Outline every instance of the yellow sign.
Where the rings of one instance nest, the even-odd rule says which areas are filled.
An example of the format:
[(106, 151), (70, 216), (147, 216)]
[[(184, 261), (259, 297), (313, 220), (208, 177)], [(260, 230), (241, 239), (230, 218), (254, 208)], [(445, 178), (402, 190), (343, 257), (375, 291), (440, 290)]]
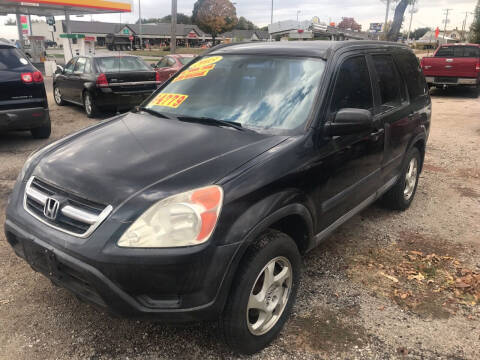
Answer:
[(202, 77), (206, 76), (209, 72), (215, 68), (215, 64), (209, 64), (211, 65), (206, 65), (202, 67), (198, 67), (186, 70), (173, 80), (173, 82), (175, 82), (193, 78)]
[(212, 56), (214, 57), (209, 57), (201, 60), (191, 65), (188, 69), (184, 71), (172, 81), (176, 82), (188, 79), (202, 77), (206, 76), (209, 72), (215, 68), (217, 62), (221, 61), (224, 58), (221, 56)]
[(163, 93), (159, 93), (148, 105), (149, 108), (155, 106), (161, 106), (173, 108), (178, 108), (188, 97), (188, 95), (179, 94)]

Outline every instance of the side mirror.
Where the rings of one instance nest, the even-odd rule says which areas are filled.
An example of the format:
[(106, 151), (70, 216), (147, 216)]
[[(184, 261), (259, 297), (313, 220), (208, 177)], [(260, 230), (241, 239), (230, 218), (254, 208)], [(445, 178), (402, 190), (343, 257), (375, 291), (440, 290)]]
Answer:
[(153, 63), (150, 64), (150, 65), (153, 69), (157, 69), (157, 64)]
[(353, 108), (346, 108), (338, 111), (333, 122), (326, 124), (326, 130), (328, 135), (333, 136), (346, 135), (358, 133), (365, 132), (374, 128), (373, 123), (373, 118), (372, 113), (368, 110), (359, 109)]
[(60, 74), (64, 72), (64, 68), (62, 66), (58, 65), (57, 64), (55, 74)]

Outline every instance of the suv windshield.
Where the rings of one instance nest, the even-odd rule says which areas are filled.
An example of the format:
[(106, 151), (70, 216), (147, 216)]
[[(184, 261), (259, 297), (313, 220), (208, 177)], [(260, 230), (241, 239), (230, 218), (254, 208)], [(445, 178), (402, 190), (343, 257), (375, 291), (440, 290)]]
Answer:
[(325, 61), (318, 59), (294, 58), (283, 58), (264, 56), (229, 55), (225, 56), (209, 56), (191, 65), (164, 88), (147, 102), (145, 107), (160, 113), (167, 113), (177, 117), (207, 118), (233, 122), (254, 130), (273, 132), (294, 130), (304, 125), (310, 113), (325, 66)]
[(101, 57), (95, 59), (97, 65), (100, 72), (119, 72), (142, 71), (151, 71), (151, 68), (139, 58), (131, 56), (127, 56), (125, 57)]

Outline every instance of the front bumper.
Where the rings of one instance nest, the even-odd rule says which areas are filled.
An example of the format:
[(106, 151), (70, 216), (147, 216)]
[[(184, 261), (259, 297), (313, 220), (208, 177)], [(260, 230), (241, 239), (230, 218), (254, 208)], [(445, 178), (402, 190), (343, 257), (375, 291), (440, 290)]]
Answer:
[(0, 110), (0, 130), (28, 130), (46, 125), (50, 122), (49, 112), (48, 108), (38, 107), (32, 108), (26, 108), (6, 110)]
[(461, 85), (470, 86), (474, 86), (478, 84), (478, 80), (475, 78), (460, 78), (452, 77), (447, 79), (443, 78), (439, 78), (431, 76), (427, 76), (426, 78), (426, 82), (430, 85), (442, 85), (452, 86)]
[[(22, 219), (12, 219), (9, 209), (5, 226), (6, 237), (16, 254), (26, 260), (34, 270), (40, 272), (57, 284), (71, 291), (81, 299), (99, 306), (118, 316), (133, 318), (157, 319), (169, 322), (184, 322), (217, 319), (223, 309), (229, 285), (227, 278), (232, 261), (240, 244), (220, 246), (210, 245), (186, 248), (155, 250), (157, 254), (146, 255), (145, 249), (121, 249), (112, 244), (105, 246), (103, 250), (97, 250), (89, 243), (100, 239), (89, 239), (75, 250), (64, 234), (63, 246), (59, 245), (62, 235), (40, 223), (28, 214)], [(58, 238), (52, 240), (52, 233)], [(26, 225), (25, 220), (33, 225)]]

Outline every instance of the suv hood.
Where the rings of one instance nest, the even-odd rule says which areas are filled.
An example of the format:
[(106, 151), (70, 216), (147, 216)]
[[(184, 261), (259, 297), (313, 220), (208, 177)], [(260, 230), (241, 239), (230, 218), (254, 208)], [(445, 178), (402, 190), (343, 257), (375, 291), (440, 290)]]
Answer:
[(181, 185), (192, 188), (215, 182), (240, 166), (283, 141), (286, 137), (260, 134), (249, 131), (239, 131), (235, 129), (159, 118), (149, 114), (129, 113), (82, 132), (61, 142), (42, 157), (32, 174), (68, 192), (92, 201), (115, 206), (148, 186), (166, 179), (182, 178)]

